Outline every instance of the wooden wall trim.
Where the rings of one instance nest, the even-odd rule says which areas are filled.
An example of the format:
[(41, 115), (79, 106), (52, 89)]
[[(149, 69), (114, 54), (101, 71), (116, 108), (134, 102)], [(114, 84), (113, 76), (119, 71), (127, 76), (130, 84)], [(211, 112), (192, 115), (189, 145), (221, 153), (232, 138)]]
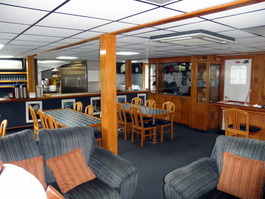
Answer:
[(117, 124), (117, 116), (116, 109), (117, 105), (116, 98), (116, 36), (114, 35), (105, 34), (100, 36), (100, 62), (101, 94), (102, 130), (102, 146), (115, 154), (119, 153), (118, 152), (118, 145)]
[(132, 64), (131, 60), (126, 60), (125, 63), (125, 84), (127, 91), (129, 87), (132, 87)]
[(34, 60), (34, 56), (27, 56), (26, 61), (27, 77), (28, 83), (27, 81), (28, 92), (31, 93), (35, 93), (35, 73)]

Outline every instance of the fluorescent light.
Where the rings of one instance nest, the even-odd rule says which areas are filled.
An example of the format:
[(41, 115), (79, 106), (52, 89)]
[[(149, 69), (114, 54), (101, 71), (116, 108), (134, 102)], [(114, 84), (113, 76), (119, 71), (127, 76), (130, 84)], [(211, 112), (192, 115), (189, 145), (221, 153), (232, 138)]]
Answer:
[(139, 54), (141, 53), (133, 52), (117, 52), (116, 55), (127, 55), (125, 56), (130, 55), (134, 55)]
[(1, 50), (4, 46), (4, 44), (0, 44), (0, 48)]
[(56, 57), (56, 59), (77, 59), (79, 57), (66, 56), (58, 56), (60, 57)]
[(57, 63), (61, 63), (63, 61), (55, 60), (38, 60), (38, 63), (43, 64)]
[(0, 58), (13, 58), (15, 56), (11, 55), (0, 55)]

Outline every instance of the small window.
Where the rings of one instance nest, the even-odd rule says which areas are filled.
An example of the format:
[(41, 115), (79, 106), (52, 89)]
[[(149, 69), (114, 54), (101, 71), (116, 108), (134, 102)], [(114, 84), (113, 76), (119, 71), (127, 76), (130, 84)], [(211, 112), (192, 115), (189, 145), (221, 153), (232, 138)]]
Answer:
[(231, 72), (230, 83), (233, 84), (246, 84), (247, 80), (247, 67), (246, 65), (243, 65), (239, 66), (232, 66), (231, 68)]

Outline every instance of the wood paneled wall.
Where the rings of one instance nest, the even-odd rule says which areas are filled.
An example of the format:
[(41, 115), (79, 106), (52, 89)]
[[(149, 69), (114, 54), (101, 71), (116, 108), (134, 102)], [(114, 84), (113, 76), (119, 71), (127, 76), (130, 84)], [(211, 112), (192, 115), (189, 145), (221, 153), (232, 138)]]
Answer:
[[(250, 97), (250, 103), (258, 104), (261, 105), (265, 105), (265, 54), (258, 54), (254, 55), (249, 55), (231, 56), (227, 56), (223, 57), (223, 63), (222, 65), (224, 66), (224, 62), (225, 60), (234, 59), (252, 59), (252, 68), (251, 81), (251, 85), (252, 91)], [(223, 66), (222, 69), (222, 80), (221, 84), (222, 86), (221, 90), (222, 92), (221, 94), (223, 98), (223, 94), (224, 76), (225, 72)]]

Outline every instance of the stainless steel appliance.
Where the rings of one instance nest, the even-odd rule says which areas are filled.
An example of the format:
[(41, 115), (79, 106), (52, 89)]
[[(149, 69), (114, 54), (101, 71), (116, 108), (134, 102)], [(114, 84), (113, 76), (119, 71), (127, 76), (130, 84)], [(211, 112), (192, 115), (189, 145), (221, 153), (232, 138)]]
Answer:
[(72, 64), (67, 64), (60, 67), (61, 81), (61, 92), (64, 93), (72, 93), (87, 92), (88, 83), (87, 76), (87, 66), (86, 61), (74, 61), (70, 63)]

